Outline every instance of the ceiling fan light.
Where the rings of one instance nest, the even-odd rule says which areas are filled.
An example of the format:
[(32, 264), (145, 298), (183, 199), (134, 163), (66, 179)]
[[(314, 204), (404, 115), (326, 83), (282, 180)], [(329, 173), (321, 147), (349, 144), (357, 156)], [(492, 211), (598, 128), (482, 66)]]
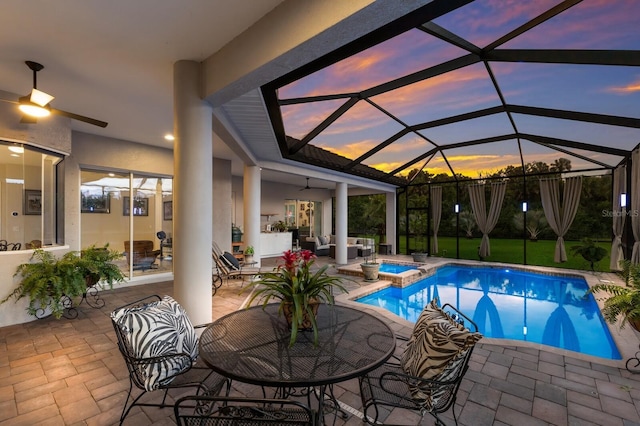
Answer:
[(33, 88), (31, 94), (31, 96), (30, 101), (42, 107), (46, 105), (54, 99), (54, 97), (46, 93)]
[(50, 111), (49, 108), (38, 105), (33, 103), (27, 99), (21, 98), (20, 100), (19, 109), (24, 113), (30, 116), (35, 117), (45, 117), (50, 115)]

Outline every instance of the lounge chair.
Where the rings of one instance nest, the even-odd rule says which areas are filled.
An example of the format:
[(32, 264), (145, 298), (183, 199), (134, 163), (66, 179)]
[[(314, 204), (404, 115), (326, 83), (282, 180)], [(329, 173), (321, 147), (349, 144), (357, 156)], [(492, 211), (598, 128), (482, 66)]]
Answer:
[(256, 267), (244, 267), (231, 253), (222, 251), (218, 245), (214, 242), (212, 245), (212, 256), (217, 270), (212, 275), (212, 284), (214, 292), (222, 285), (224, 279), (244, 279), (244, 277), (248, 277), (252, 278), (266, 271), (264, 269)]

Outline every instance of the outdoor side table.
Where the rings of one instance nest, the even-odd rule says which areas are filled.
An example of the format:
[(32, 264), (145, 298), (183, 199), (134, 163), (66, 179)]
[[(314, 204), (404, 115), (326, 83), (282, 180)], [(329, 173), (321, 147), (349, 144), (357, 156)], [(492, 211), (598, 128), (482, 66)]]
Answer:
[(319, 388), (319, 415), (321, 419), (326, 386), (363, 375), (387, 361), (393, 353), (396, 345), (394, 332), (383, 321), (368, 313), (344, 306), (320, 305), (317, 318), (319, 339), (317, 347), (313, 342), (313, 331), (299, 331), (296, 343), (289, 348), (290, 331), (284, 317), (278, 315), (278, 304), (269, 304), (265, 308), (258, 306), (228, 314), (209, 325), (201, 335), (199, 344), (200, 356), (213, 370), (231, 379), (256, 385), (280, 388)]

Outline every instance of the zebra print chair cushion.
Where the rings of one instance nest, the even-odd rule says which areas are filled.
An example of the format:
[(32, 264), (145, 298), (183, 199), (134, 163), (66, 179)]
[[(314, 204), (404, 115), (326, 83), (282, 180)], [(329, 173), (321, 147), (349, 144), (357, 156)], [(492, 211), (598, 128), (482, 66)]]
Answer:
[(145, 390), (150, 391), (155, 390), (171, 382), (177, 374), (189, 369), (198, 356), (198, 339), (193, 326), (182, 306), (169, 296), (164, 296), (162, 300), (144, 305), (140, 307), (124, 308), (112, 312), (111, 317), (120, 328), (128, 341), (132, 355), (137, 358), (142, 359), (183, 353), (188, 354), (190, 358), (182, 357), (170, 359), (145, 366), (141, 372), (145, 378)]
[(472, 333), (448, 315), (437, 306), (437, 300), (433, 299), (424, 309), (417, 321), (401, 360), (402, 368), (407, 374), (428, 379), (433, 379), (445, 370), (453, 360), (457, 358), (462, 352), (471, 347), (483, 336), (479, 333)]

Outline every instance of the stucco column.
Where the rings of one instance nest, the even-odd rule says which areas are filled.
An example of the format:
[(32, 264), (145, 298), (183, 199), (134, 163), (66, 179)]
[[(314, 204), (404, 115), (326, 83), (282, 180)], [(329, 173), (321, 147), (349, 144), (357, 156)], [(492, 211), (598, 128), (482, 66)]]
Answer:
[(261, 181), (260, 168), (256, 166), (252, 166), (244, 165), (243, 190), (244, 210), (243, 214), (244, 220), (244, 240), (245, 248), (250, 245), (254, 247), (255, 252), (253, 260), (258, 262), (256, 266), (260, 265), (261, 252), (260, 241), (260, 220), (261, 198)]
[(395, 254), (396, 252), (395, 246), (396, 236), (396, 192), (387, 192), (386, 195), (386, 244), (392, 244), (391, 254)]
[(213, 165), (212, 142), (212, 107), (200, 98), (199, 85), (201, 78), (201, 67), (198, 62), (183, 60), (174, 63), (174, 137), (173, 226), (174, 297), (186, 310), (193, 324), (202, 324), (212, 321), (212, 298), (211, 277), (213, 262), (211, 255), (212, 217), (212, 183)]
[(348, 219), (348, 193), (347, 184), (343, 182), (338, 182), (336, 185), (336, 224), (335, 228), (336, 234), (335, 260), (336, 264), (343, 265), (348, 263), (347, 254)]

